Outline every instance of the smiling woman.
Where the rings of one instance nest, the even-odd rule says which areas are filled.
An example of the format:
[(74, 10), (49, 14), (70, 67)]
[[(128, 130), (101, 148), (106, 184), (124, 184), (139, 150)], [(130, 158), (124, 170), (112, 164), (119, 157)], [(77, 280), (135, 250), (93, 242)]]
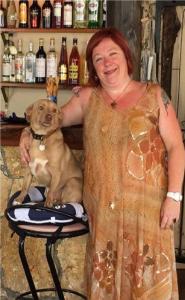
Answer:
[[(178, 294), (174, 256), (173, 229), (174, 219), (178, 220), (180, 211), (181, 190), (184, 172), (185, 160), (181, 133), (172, 104), (159, 85), (142, 83), (131, 79), (133, 69), (130, 51), (126, 41), (119, 31), (113, 28), (107, 28), (96, 32), (89, 41), (86, 54), (90, 78), (90, 86), (79, 90), (62, 109), (63, 115), (63, 121), (62, 126), (83, 123), (84, 135), (84, 150), (85, 154), (84, 173), (83, 202), (88, 214), (90, 233), (87, 249), (86, 262), (87, 296), (88, 300), (142, 300), (146, 299), (169, 300), (178, 300)], [(23, 134), (20, 145), (25, 154), (30, 136)]]
[[(115, 46), (117, 51), (121, 50), (122, 54), (124, 54), (127, 65), (128, 71), (128, 75), (131, 75), (133, 70), (133, 66), (132, 61), (130, 49), (129, 49), (127, 41), (125, 40), (120, 32), (113, 28), (113, 29), (105, 31), (99, 31), (96, 35), (92, 36), (91, 41), (92, 42), (88, 44), (86, 54), (86, 58), (89, 72), (90, 82), (93, 86), (97, 86), (100, 82), (97, 76), (94, 63), (93, 61), (95, 57), (95, 55), (94, 51), (97, 46), (99, 46), (102, 41), (102, 40), (106, 39), (106, 40), (114, 42), (112, 46), (114, 48), (109, 50), (111, 53), (109, 54), (115, 56)], [(101, 54), (106, 55), (107, 51), (106, 45), (103, 44), (103, 53)], [(99, 58), (97, 56), (96, 60)], [(100, 55), (99, 59), (101, 59)]]

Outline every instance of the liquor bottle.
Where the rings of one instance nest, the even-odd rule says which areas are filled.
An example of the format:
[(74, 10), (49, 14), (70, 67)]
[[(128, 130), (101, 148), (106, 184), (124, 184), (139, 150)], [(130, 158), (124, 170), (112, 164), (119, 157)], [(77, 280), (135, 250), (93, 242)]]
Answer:
[(73, 26), (73, 1), (68, 0), (64, 0), (63, 9), (63, 27), (66, 28), (72, 28)]
[(107, 23), (107, 0), (103, 0), (103, 18), (102, 27), (106, 27)]
[(53, 5), (53, 26), (51, 27), (56, 28), (61, 28), (62, 26), (62, 1), (60, 0), (54, 0)]
[(88, 7), (88, 28), (98, 28), (99, 24), (99, 1), (97, 0), (89, 0)]
[(18, 41), (18, 51), (15, 57), (15, 81), (18, 82), (24, 82), (25, 78), (25, 57), (22, 51), (22, 41), (20, 38)]
[(73, 38), (73, 46), (70, 54), (69, 61), (69, 81), (69, 85), (79, 85), (80, 65), (80, 56), (78, 51), (77, 42), (77, 38)]
[(0, 28), (5, 28), (6, 26), (6, 9), (3, 7), (2, 0), (0, 2)]
[(62, 37), (62, 43), (61, 48), (60, 59), (58, 68), (58, 72), (59, 80), (60, 84), (65, 85), (67, 85), (68, 81), (68, 61), (67, 50), (66, 41), (66, 37)]
[(46, 81), (46, 54), (44, 50), (44, 41), (41, 37), (39, 40), (39, 49), (36, 54), (36, 75), (35, 82), (38, 83), (45, 83)]
[(51, 4), (50, 0), (45, 0), (45, 1), (42, 7), (42, 27), (45, 28), (52, 28), (52, 20), (53, 8)]
[(55, 49), (55, 40), (56, 39), (52, 38), (50, 40), (50, 48), (47, 54), (46, 59), (46, 69), (47, 73), (46, 71), (47, 76), (46, 76), (47, 78), (51, 76), (52, 77), (56, 77), (57, 75), (57, 55)]
[(15, 82), (15, 57), (17, 53), (17, 50), (14, 44), (13, 39), (13, 33), (9, 33), (9, 42), (10, 58), (10, 82)]
[(22, 28), (27, 28), (28, 26), (28, 9), (29, 5), (28, 0), (19, 0), (19, 27)]
[(17, 15), (16, 6), (14, 0), (9, 0), (9, 3), (7, 9), (7, 27), (10, 28), (16, 28), (17, 19)]
[(33, 2), (31, 6), (30, 7), (30, 27), (33, 28), (40, 28), (41, 14), (41, 8), (38, 4), (37, 0), (33, 0)]
[(33, 51), (33, 44), (30, 40), (29, 45), (29, 49), (27, 53), (26, 52), (25, 61), (25, 82), (30, 83), (34, 83), (35, 81), (35, 71), (36, 57), (35, 53)]
[(73, 25), (74, 23), (74, 28), (87, 28), (88, 26), (88, 1), (86, 0), (74, 0), (74, 12), (73, 16), (74, 20)]
[(5, 33), (5, 37), (4, 50), (2, 61), (2, 81), (10, 81), (10, 56), (9, 41), (9, 37), (8, 33)]
[(86, 55), (86, 46), (84, 46), (80, 57), (80, 85), (87, 85), (89, 80), (89, 74), (87, 66)]

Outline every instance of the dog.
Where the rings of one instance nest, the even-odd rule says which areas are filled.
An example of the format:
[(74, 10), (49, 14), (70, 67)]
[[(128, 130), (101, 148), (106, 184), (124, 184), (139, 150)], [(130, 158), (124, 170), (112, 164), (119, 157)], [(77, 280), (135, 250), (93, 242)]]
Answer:
[(78, 203), (82, 201), (82, 171), (77, 160), (68, 146), (64, 142), (63, 135), (61, 130), (63, 115), (61, 111), (54, 102), (46, 99), (42, 99), (37, 101), (26, 109), (26, 119), (30, 124), (30, 128), (33, 138), (29, 152), (31, 161), (26, 169), (26, 173), (23, 182), (21, 193), (16, 199), (16, 203), (21, 203), (25, 197), (31, 184), (33, 175), (35, 177), (38, 183), (47, 187), (47, 192), (45, 204), (46, 207), (52, 207), (54, 204), (74, 202)]

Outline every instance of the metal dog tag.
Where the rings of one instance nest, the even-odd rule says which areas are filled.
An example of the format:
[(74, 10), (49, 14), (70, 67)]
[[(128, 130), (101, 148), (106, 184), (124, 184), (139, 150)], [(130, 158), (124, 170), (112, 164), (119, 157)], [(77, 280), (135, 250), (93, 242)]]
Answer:
[(39, 146), (39, 150), (42, 151), (44, 151), (46, 147), (45, 146), (44, 144), (40, 144)]

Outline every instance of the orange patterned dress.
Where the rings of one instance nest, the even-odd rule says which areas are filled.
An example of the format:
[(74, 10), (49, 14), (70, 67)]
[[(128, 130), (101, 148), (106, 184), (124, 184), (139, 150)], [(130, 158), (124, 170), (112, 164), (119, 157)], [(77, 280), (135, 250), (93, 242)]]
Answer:
[(167, 178), (165, 168), (165, 159), (166, 153), (164, 145), (159, 133), (158, 123), (159, 117), (159, 108), (156, 96), (156, 85), (149, 84), (145, 93), (138, 101), (134, 107), (119, 111), (107, 104), (103, 99), (98, 89), (93, 90), (84, 120), (85, 173), (84, 192), (84, 203), (88, 213), (90, 225), (90, 235), (87, 248), (87, 292), (88, 300), (178, 300), (178, 296), (174, 250), (173, 229), (162, 230), (159, 225), (161, 204), (165, 196), (167, 188)]

